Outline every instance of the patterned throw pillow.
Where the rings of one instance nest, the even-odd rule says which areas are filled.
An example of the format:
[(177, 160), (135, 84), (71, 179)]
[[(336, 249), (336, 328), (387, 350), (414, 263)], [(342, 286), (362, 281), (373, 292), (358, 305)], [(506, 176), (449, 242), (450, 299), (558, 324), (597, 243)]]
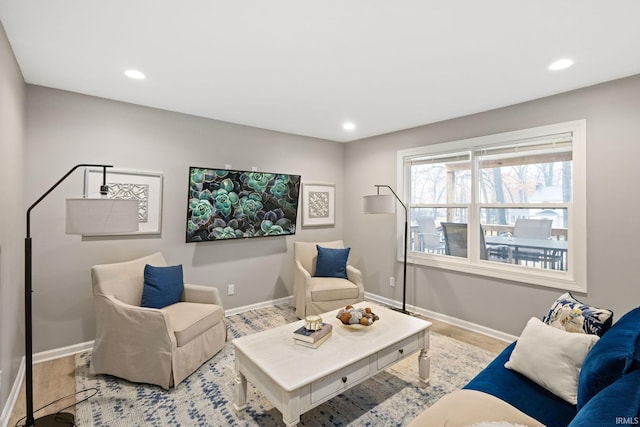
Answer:
[(554, 303), (548, 313), (543, 319), (543, 322), (557, 328), (570, 332), (593, 334), (601, 336), (612, 326), (613, 314), (611, 310), (594, 307), (584, 304), (574, 298), (571, 293), (567, 292), (559, 297)]

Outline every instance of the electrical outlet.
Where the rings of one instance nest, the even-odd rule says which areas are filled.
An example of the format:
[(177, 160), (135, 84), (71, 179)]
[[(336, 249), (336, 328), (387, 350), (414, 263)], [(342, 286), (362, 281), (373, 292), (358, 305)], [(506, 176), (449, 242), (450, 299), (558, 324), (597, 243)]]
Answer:
[(391, 287), (395, 287), (395, 278), (394, 276), (390, 276), (389, 281), (389, 286)]
[(235, 291), (235, 285), (233, 284), (229, 284), (228, 286), (227, 295), (234, 295)]

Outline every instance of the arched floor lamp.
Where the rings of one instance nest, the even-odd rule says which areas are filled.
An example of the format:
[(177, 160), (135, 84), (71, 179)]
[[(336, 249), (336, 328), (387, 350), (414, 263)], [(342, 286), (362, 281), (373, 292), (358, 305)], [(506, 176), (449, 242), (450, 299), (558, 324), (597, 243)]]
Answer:
[(48, 195), (72, 173), (79, 167), (99, 167), (103, 169), (103, 185), (99, 188), (103, 198), (78, 198), (66, 200), (66, 234), (85, 234), (98, 235), (119, 234), (138, 231), (138, 200), (132, 199), (110, 199), (106, 198), (108, 191), (106, 183), (106, 168), (114, 166), (95, 164), (78, 164), (69, 171), (27, 209), (26, 216), (25, 263), (25, 380), (26, 408), (25, 426), (39, 426), (74, 425), (74, 417), (71, 413), (60, 412), (35, 419), (33, 405), (33, 363), (32, 330), (32, 247), (30, 224), (30, 215), (32, 210)]
[[(404, 256), (403, 269), (403, 298), (401, 311), (404, 313), (409, 313), (406, 309), (407, 256), (408, 238), (408, 213), (406, 205), (403, 203), (391, 187), (387, 185), (375, 185), (377, 191), (376, 195), (363, 196), (363, 210), (365, 214), (394, 214), (396, 211), (396, 200), (401, 204), (404, 209), (405, 218), (404, 225), (404, 245), (403, 252)], [(393, 195), (381, 195), (379, 192), (381, 186), (389, 189)]]

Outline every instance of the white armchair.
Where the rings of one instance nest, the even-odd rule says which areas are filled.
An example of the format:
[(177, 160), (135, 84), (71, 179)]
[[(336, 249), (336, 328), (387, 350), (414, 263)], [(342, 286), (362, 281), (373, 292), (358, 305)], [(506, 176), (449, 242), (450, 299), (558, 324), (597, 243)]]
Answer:
[(96, 336), (91, 361), (90, 372), (96, 374), (109, 374), (135, 382), (155, 384), (167, 389), (178, 384), (224, 347), (226, 339), (226, 328), (222, 303), (217, 288), (185, 284), (181, 301), (160, 309), (139, 307), (143, 290), (145, 265), (167, 266), (161, 252), (149, 256), (126, 262), (93, 266), (91, 270), (96, 317)]
[(293, 302), (296, 308), (296, 316), (301, 319), (308, 315), (319, 314), (359, 302), (364, 301), (364, 289), (362, 275), (358, 269), (348, 264), (346, 268), (347, 279), (330, 277), (314, 277), (316, 270), (317, 251), (316, 244), (322, 247), (336, 249), (344, 248), (343, 240), (328, 242), (294, 242), (294, 248), (296, 265), (295, 270), (293, 297)]

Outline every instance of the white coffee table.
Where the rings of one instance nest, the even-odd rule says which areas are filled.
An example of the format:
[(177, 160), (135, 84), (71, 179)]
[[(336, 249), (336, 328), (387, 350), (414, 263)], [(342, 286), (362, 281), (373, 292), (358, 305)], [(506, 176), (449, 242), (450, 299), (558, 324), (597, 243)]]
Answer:
[(336, 317), (337, 310), (322, 315), (323, 321), (333, 325), (333, 335), (317, 349), (301, 346), (294, 343), (293, 331), (303, 325), (303, 320), (233, 340), (235, 348), (236, 378), (234, 405), (236, 411), (240, 416), (247, 405), (247, 379), (283, 414), (283, 420), (286, 426), (296, 426), (300, 419), (300, 415), (382, 371), (389, 366), (419, 351), (419, 383), (424, 389), (429, 381), (430, 363), (428, 354), (430, 322), (366, 302), (355, 304), (356, 307), (370, 307), (381, 319), (369, 327), (357, 330), (345, 328)]

